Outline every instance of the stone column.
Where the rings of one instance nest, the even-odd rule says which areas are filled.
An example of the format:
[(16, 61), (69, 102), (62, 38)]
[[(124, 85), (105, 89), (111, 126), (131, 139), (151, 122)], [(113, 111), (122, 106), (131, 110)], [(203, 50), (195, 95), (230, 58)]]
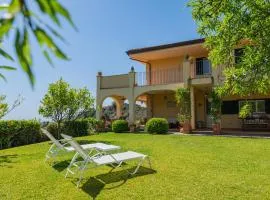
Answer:
[(191, 129), (195, 129), (196, 128), (195, 125), (195, 119), (196, 121), (195, 117), (196, 119), (195, 114), (195, 100), (194, 87), (190, 87), (190, 91), (191, 107)]
[(131, 71), (129, 73), (129, 84), (130, 94), (128, 98), (129, 104), (129, 124), (134, 124), (135, 122), (135, 104), (134, 89), (136, 78), (136, 73), (133, 66), (132, 68), (131, 66)]
[(122, 112), (124, 103), (124, 100), (119, 98), (117, 98), (116, 100), (115, 98), (116, 108), (116, 115), (118, 119), (122, 116)]
[(192, 68), (191, 61), (190, 59), (192, 59), (187, 55), (183, 63), (183, 81), (185, 85), (185, 87), (188, 87), (189, 85), (189, 81), (191, 77), (191, 72)]
[(102, 103), (103, 103), (101, 98), (100, 98), (101, 82), (102, 76), (102, 72), (98, 72), (97, 77), (97, 81), (96, 96), (96, 119), (99, 120), (101, 119), (102, 115)]
[(146, 104), (147, 108), (147, 117), (148, 119), (152, 117), (153, 116), (152, 109), (152, 95), (147, 95), (147, 100)]

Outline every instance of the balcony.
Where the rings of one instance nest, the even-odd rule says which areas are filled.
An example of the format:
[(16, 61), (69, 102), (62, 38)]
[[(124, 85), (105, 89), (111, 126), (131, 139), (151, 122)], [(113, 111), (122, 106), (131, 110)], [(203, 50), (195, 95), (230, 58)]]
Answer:
[(211, 64), (209, 60), (205, 58), (199, 58), (201, 59), (196, 59), (196, 62), (194, 63), (193, 64), (191, 72), (191, 84), (194, 85), (205, 85), (212, 84), (212, 69)]
[(105, 89), (122, 88), (128, 88), (129, 86), (129, 74), (119, 74), (121, 75), (104, 76), (99, 76), (103, 78), (100, 79), (100, 89)]
[(144, 72), (138, 72), (136, 73), (135, 82), (135, 86), (142, 86), (159, 85), (163, 85), (170, 84), (179, 83), (183, 82), (183, 72), (182, 67), (177, 67), (179, 68), (171, 68), (161, 69)]
[(198, 78), (210, 77), (212, 74), (211, 64), (209, 60), (207, 59), (200, 59), (196, 61), (195, 69), (196, 71), (195, 77)]

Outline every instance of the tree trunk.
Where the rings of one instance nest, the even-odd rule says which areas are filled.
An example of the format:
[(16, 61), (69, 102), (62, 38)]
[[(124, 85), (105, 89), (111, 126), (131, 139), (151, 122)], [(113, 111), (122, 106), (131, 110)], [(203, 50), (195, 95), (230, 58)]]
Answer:
[(57, 122), (57, 134), (59, 140), (60, 138), (60, 128), (61, 122)]

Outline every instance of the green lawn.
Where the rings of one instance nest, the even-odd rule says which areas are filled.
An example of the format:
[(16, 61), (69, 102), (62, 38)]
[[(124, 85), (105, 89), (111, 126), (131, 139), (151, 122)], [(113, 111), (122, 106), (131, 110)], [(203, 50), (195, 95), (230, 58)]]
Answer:
[[(150, 155), (155, 172), (143, 167), (136, 176), (130, 177), (121, 168), (109, 174), (110, 167), (103, 167), (93, 170), (88, 170), (80, 190), (76, 188), (74, 178), (64, 179), (65, 169), (72, 154), (60, 157), (59, 162), (56, 166), (52, 167), (44, 163), (44, 155), (49, 147), (48, 143), (37, 144), (10, 149), (0, 151), (0, 199), (23, 199), (27, 200), (32, 199), (77, 199), (157, 199), (262, 199), (270, 199), (270, 139), (251, 139), (218, 137), (200, 136), (155, 135), (141, 134), (116, 134), (110, 133), (80, 138), (77, 140), (86, 140), (90, 142), (101, 141), (119, 145), (125, 150), (133, 150)], [(132, 167), (126, 164), (126, 168)], [(106, 184), (97, 180), (103, 180)]]

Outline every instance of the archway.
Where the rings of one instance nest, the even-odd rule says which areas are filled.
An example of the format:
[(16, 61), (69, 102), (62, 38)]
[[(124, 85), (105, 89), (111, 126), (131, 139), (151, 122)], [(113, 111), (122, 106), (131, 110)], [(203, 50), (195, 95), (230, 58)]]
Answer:
[[(170, 124), (170, 128), (174, 129), (178, 128), (179, 125), (177, 116), (178, 116), (179, 111), (179, 107), (176, 102), (175, 95), (175, 91), (173, 90), (156, 90), (152, 91), (148, 91), (144, 93), (137, 96), (135, 100), (136, 102), (141, 101), (144, 103), (146, 110), (146, 118), (147, 120), (154, 117), (166, 118)], [(138, 116), (136, 111), (135, 117), (137, 120)]]
[(112, 95), (114, 96), (110, 96), (106, 97), (99, 102), (99, 104), (97, 101), (97, 113), (98, 113), (97, 117), (98, 119), (102, 119), (106, 121), (110, 121), (118, 119), (124, 119), (129, 116), (126, 114), (128, 111), (128, 103), (127, 99), (123, 96), (117, 95)]

